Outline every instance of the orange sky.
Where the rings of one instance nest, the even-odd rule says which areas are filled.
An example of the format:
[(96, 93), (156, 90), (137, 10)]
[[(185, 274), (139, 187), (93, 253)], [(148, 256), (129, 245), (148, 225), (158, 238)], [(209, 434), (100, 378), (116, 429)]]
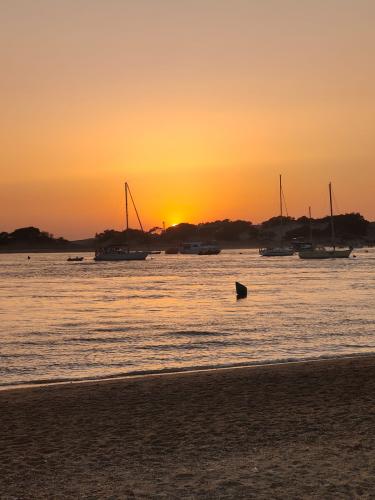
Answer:
[(278, 174), (282, 172), (289, 213), (296, 217), (305, 214), (310, 204), (316, 217), (327, 214), (327, 183), (332, 179), (340, 212), (358, 211), (375, 220), (374, 194), (375, 38), (373, 27), (375, 4), (372, 0), (253, 0), (136, 0), (65, 0), (61, 3), (50, 0), (19, 0), (1, 3), (0, 50), (1, 78), (0, 149), (0, 231), (31, 224), (67, 238), (87, 237), (106, 228), (121, 228), (124, 222), (123, 205), (123, 182), (129, 181), (145, 226), (202, 221), (224, 218), (241, 218), (258, 222), (278, 212)]

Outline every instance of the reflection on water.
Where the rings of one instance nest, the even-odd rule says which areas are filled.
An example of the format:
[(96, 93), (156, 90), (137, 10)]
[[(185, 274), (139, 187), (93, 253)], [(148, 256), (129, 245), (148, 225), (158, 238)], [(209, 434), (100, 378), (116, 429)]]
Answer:
[[(88, 378), (152, 370), (280, 361), (371, 352), (375, 347), (375, 279), (374, 275), (375, 251), (356, 251), (357, 258), (329, 261), (301, 261), (298, 257), (260, 258), (255, 250), (231, 250), (215, 256), (158, 255), (144, 262), (94, 263), (91, 254), (86, 254), (83, 263), (67, 263), (65, 254), (33, 254), (30, 262), (24, 254), (0, 255), (0, 384), (12, 384), (37, 380)], [(249, 287), (248, 299), (236, 301), (234, 284), (237, 279)]]

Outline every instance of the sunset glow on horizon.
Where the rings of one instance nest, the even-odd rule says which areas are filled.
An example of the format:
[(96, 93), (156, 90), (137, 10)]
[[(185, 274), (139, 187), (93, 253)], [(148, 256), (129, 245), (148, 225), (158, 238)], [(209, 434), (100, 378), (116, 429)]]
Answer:
[[(361, 212), (367, 219), (375, 220), (374, 192), (375, 36), (373, 25), (375, 3), (369, 0), (264, 1), (162, 0), (117, 1), (81, 0), (19, 2), (4, 2), (1, 7), (0, 58), (3, 73), (0, 124), (1, 133), (0, 232), (31, 225), (71, 239), (90, 237), (105, 229), (124, 229), (124, 182), (128, 181), (145, 228), (189, 222), (194, 223), (220, 219), (244, 219), (257, 223), (278, 214), (278, 174), (282, 174), (289, 216), (300, 217), (312, 206), (314, 218), (328, 214), (328, 181), (333, 182), (338, 212)], [(131, 227), (137, 227), (135, 216), (131, 214)]]

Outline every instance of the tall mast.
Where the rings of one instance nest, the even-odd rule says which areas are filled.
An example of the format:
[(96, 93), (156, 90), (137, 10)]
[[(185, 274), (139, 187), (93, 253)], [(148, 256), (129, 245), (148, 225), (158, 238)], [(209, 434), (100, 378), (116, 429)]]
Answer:
[(331, 235), (331, 240), (332, 246), (335, 250), (335, 239), (334, 222), (333, 215), (332, 196), (332, 190), (331, 181), (329, 184), (329, 190), (330, 210), (330, 215)]
[(142, 232), (144, 233), (144, 231), (140, 217), (134, 201), (131, 191), (127, 183), (127, 189), (129, 193), (131, 201), (137, 217), (138, 221), (139, 224)]
[(312, 219), (311, 210), (311, 206), (309, 206), (309, 238), (311, 244), (312, 242)]
[(283, 212), (282, 195), (282, 177), (280, 173), (279, 178), (279, 197), (280, 207), (280, 211), (281, 223), (282, 221)]
[(283, 217), (283, 212), (282, 193), (282, 177), (280, 173), (279, 178), (279, 193), (280, 211), (280, 242), (282, 239), (282, 235)]
[(126, 181), (125, 184), (125, 202), (126, 220), (126, 231), (128, 231), (129, 227), (128, 209), (128, 185)]

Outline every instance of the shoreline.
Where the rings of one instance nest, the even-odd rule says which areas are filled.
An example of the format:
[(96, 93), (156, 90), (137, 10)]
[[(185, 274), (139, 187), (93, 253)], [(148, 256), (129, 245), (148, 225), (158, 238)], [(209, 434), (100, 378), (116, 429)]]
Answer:
[[(49, 253), (53, 254), (74, 253), (94, 253), (96, 248), (95, 246), (86, 248), (78, 247), (79, 248), (69, 247), (66, 249), (61, 248), (41, 249), (36, 248), (8, 249), (0, 248), (0, 255), (23, 254), (40, 254)], [(239, 244), (238, 242), (232, 245), (224, 242), (219, 242), (220, 246), (222, 250), (257, 250), (266, 246), (267, 244), (263, 242), (250, 244)], [(158, 251), (163, 252), (169, 247), (165, 245), (146, 246), (138, 245), (134, 247), (136, 250), (151, 251)], [(371, 244), (366, 244), (359, 246), (353, 246), (354, 250), (360, 250), (363, 248), (369, 249), (370, 248), (374, 248), (375, 245)], [(330, 245), (326, 242), (321, 245)], [(268, 245), (274, 244), (272, 242), (268, 242)], [(172, 244), (168, 246), (174, 245)]]
[(37, 379), (26, 382), (4, 383), (0, 383), (0, 392), (33, 388), (39, 387), (60, 386), (76, 384), (88, 384), (99, 383), (109, 381), (119, 381), (138, 378), (161, 377), (178, 374), (192, 374), (196, 373), (229, 370), (235, 370), (243, 368), (257, 368), (288, 365), (299, 365), (321, 363), (328, 361), (351, 360), (367, 358), (375, 358), (375, 352), (373, 353), (358, 353), (344, 354), (340, 356), (329, 355), (314, 358), (286, 360), (244, 362), (236, 364), (222, 365), (197, 366), (177, 368), (166, 368), (158, 370), (147, 370), (121, 373), (88, 378), (66, 378), (46, 380), (41, 379)]
[[(71, 247), (67, 249), (36, 249), (38, 248), (30, 249), (0, 249), (0, 255), (19, 254), (23, 254), (28, 253), (32, 254), (51, 253), (74, 253), (72, 252), (81, 253), (94, 253), (96, 248), (94, 245), (93, 247), (83, 248), (77, 248)], [(257, 250), (260, 246), (264, 246), (264, 244), (260, 244), (258, 245), (254, 244), (244, 245), (237, 244), (233, 245), (224, 244), (220, 244), (222, 250)], [(154, 245), (147, 246), (137, 245), (133, 248), (137, 250), (150, 251), (159, 251), (164, 252), (168, 247), (168, 245), (164, 245), (160, 246), (157, 245), (153, 246)]]
[(372, 473), (375, 466), (375, 355), (297, 363), (233, 368), (137, 377), (7, 390), (0, 393), (0, 423), (2, 430), (0, 441), (0, 492), (2, 498), (171, 498), (351, 498), (358, 496), (372, 496), (375, 492), (375, 479)]

